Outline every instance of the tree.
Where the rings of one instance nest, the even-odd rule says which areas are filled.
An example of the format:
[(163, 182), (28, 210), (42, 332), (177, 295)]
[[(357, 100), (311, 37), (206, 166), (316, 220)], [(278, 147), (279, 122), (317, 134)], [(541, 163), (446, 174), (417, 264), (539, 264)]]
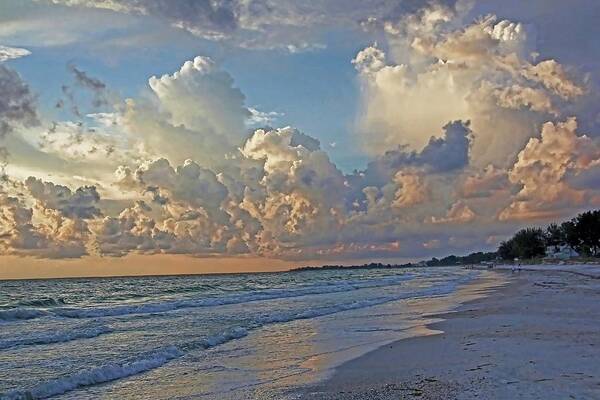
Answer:
[(597, 256), (600, 248), (600, 210), (593, 211), (589, 211), (578, 215), (575, 219), (575, 228), (580, 244), (582, 252), (588, 254), (595, 256)]
[(515, 258), (516, 256), (514, 252), (513, 245), (513, 241), (512, 239), (510, 240), (501, 242), (499, 247), (498, 250), (498, 256), (504, 260), (511, 260)]
[(544, 232), (538, 228), (525, 228), (516, 233), (510, 240), (501, 243), (497, 253), (504, 259), (509, 260), (517, 257), (523, 259), (528, 259), (538, 257), (543, 257), (545, 254), (545, 241)]
[(580, 244), (580, 238), (577, 231), (575, 219), (563, 222), (560, 226), (565, 242), (572, 250), (577, 251), (581, 251)]
[(561, 245), (565, 244), (565, 236), (563, 231), (560, 226), (552, 222), (547, 228), (545, 234), (546, 246), (554, 246), (556, 250)]
[(527, 228), (519, 231), (514, 237), (514, 243), (515, 251), (519, 258), (526, 258), (524, 259), (539, 257), (545, 255), (545, 245), (543, 231), (538, 228)]

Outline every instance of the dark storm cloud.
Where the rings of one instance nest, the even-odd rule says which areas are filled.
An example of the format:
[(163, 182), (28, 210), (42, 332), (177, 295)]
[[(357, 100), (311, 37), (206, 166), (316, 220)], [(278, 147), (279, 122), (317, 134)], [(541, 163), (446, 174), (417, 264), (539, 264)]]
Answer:
[(346, 208), (353, 208), (357, 204), (363, 204), (366, 199), (364, 189), (368, 187), (375, 187), (380, 188), (391, 182), (399, 171), (412, 168), (421, 170), (431, 174), (445, 174), (460, 171), (469, 165), (469, 157), (471, 133), (469, 122), (453, 121), (444, 126), (444, 136), (439, 138), (431, 137), (427, 145), (420, 152), (412, 151), (407, 151), (405, 147), (400, 147), (395, 150), (391, 150), (369, 163), (366, 169), (362, 171), (356, 171), (352, 174), (347, 176), (348, 183), (351, 188), (346, 199)]
[(431, 137), (428, 143), (421, 152), (408, 151), (403, 147), (388, 151), (374, 161), (369, 163), (367, 169), (361, 174), (368, 185), (379, 186), (389, 182), (391, 178), (399, 169), (409, 167), (423, 168), (430, 172), (437, 173), (451, 172), (467, 166), (469, 162), (470, 134), (469, 122), (455, 121), (444, 126), (444, 136), (439, 138)]

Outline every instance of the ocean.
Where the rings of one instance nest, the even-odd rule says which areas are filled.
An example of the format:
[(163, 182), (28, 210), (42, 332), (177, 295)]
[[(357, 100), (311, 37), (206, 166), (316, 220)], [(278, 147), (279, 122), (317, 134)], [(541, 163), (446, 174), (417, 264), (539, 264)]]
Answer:
[(404, 336), (415, 335), (426, 320), (415, 304), (449, 296), (478, 275), (478, 271), (442, 267), (413, 269), (331, 270), (275, 273), (76, 279), (0, 281), (0, 399), (197, 399), (293, 398), (294, 389), (325, 377), (340, 363)]

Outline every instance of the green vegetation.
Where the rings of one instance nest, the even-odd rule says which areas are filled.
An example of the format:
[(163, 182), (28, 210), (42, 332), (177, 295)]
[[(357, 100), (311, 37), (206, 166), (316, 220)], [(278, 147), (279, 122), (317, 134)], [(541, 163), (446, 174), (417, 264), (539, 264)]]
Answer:
[(441, 259), (434, 258), (424, 263), (428, 266), (440, 266), (461, 265), (465, 265), (478, 264), (483, 262), (487, 262), (494, 261), (497, 257), (497, 252), (476, 252), (470, 254), (466, 256), (458, 256), (452, 255), (445, 257)]
[(505, 260), (511, 260), (515, 258), (524, 259), (531, 259), (545, 256), (547, 247), (553, 247), (557, 250), (561, 247), (565, 246), (583, 256), (594, 257), (600, 257), (600, 209), (581, 213), (574, 218), (559, 225), (552, 223), (544, 230), (537, 228), (528, 228), (520, 230), (510, 239), (501, 243), (498, 249), (498, 256)]
[(400, 268), (407, 268), (425, 266), (441, 266), (464, 265), (470, 265), (484, 262), (493, 261), (497, 258), (496, 252), (476, 252), (465, 256), (458, 256), (452, 255), (439, 259), (435, 258), (419, 263), (392, 264), (374, 263), (359, 265), (351, 265), (347, 266), (341, 265), (325, 265), (316, 267), (312, 266), (309, 266), (292, 269), (291, 272), (318, 270), (363, 269), (377, 269)]
[(417, 263), (395, 264), (372, 263), (368, 264), (347, 266), (341, 265), (326, 265), (318, 267), (308, 266), (295, 269), (291, 271), (322, 270), (359, 269), (406, 268), (424, 266), (437, 266), (470, 265), (496, 261), (498, 258), (511, 261), (518, 257), (523, 263), (540, 262), (546, 255), (546, 249), (550, 247), (559, 250), (566, 247), (577, 253), (578, 259), (583, 260), (600, 257), (600, 210), (583, 212), (570, 220), (560, 224), (552, 223), (544, 229), (538, 228), (526, 228), (519, 231), (510, 239), (502, 242), (496, 252), (477, 252), (464, 256), (449, 255), (440, 259), (434, 257), (429, 260)]

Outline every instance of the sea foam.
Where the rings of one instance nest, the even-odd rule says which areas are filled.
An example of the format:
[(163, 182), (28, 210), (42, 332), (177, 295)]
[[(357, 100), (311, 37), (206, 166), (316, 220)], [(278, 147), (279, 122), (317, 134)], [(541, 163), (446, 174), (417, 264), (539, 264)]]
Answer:
[(0, 350), (18, 346), (37, 345), (59, 343), (67, 342), (80, 339), (93, 338), (113, 331), (110, 327), (103, 325), (89, 325), (91, 326), (80, 327), (67, 330), (69, 331), (44, 333), (22, 338), (0, 340)]
[(75, 389), (107, 382), (138, 374), (158, 367), (175, 358), (179, 357), (183, 354), (174, 346), (170, 346), (163, 349), (145, 355), (136, 359), (120, 363), (112, 363), (71, 375), (40, 383), (32, 388), (25, 390), (15, 390), (0, 395), (0, 399), (13, 400), (27, 400), (42, 399), (66, 393)]
[(31, 319), (50, 316), (77, 319), (110, 317), (137, 314), (149, 314), (167, 312), (182, 309), (238, 304), (257, 301), (271, 300), (296, 297), (344, 292), (364, 289), (399, 285), (413, 277), (409, 273), (404, 275), (391, 278), (375, 279), (371, 281), (338, 281), (322, 285), (314, 285), (290, 289), (272, 289), (248, 292), (237, 295), (196, 299), (190, 299), (148, 303), (133, 305), (120, 305), (111, 307), (77, 308), (56, 307), (49, 309), (18, 308), (0, 311), (0, 320), (11, 321)]
[(186, 351), (200, 348), (207, 349), (245, 336), (249, 333), (244, 327), (235, 327), (200, 340), (177, 346), (173, 345), (146, 353), (134, 359), (111, 363), (70, 375), (40, 383), (28, 389), (16, 389), (0, 395), (1, 400), (33, 400), (42, 399), (66, 393), (76, 389), (108, 382), (138, 374), (160, 367), (168, 362), (184, 355)]

